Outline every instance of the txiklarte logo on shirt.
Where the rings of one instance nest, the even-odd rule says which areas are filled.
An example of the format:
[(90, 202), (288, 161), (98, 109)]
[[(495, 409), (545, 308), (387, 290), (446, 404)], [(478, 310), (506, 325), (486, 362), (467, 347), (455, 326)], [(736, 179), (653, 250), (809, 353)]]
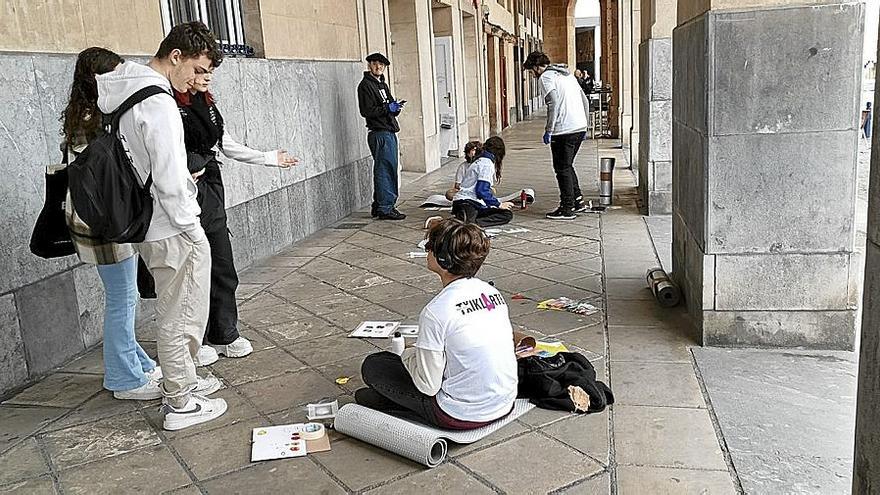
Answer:
[(487, 295), (483, 292), (479, 298), (467, 300), (456, 304), (456, 308), (464, 315), (477, 311), (485, 310), (490, 311), (494, 310), (498, 306), (507, 305), (501, 294), (495, 293), (497, 294)]

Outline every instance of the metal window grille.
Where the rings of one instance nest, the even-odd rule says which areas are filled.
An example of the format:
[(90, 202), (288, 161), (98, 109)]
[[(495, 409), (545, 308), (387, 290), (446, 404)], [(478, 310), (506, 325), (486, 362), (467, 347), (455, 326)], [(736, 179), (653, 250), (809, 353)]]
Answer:
[(236, 57), (254, 57), (254, 49), (245, 42), (241, 0), (160, 0), (160, 6), (164, 32), (168, 33), (174, 25), (186, 22), (200, 21), (206, 24), (216, 36), (224, 55)]

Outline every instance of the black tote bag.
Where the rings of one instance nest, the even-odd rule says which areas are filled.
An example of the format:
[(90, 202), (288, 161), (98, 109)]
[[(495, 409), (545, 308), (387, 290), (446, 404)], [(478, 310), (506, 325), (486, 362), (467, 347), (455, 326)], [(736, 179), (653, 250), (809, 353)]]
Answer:
[(64, 207), (68, 188), (68, 174), (66, 166), (68, 162), (67, 149), (65, 145), (62, 166), (52, 166), (46, 168), (45, 179), (45, 202), (35, 224), (30, 241), (30, 249), (33, 254), (42, 258), (49, 259), (75, 254), (75, 249), (66, 222)]

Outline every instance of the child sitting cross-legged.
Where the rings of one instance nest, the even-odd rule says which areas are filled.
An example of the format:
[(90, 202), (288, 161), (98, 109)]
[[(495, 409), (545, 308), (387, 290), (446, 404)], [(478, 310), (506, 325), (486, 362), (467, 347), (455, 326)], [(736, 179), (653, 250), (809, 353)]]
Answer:
[(455, 217), (466, 223), (475, 223), (481, 227), (487, 227), (507, 224), (513, 219), (512, 203), (499, 201), (495, 196), (492, 190), (493, 185), (501, 178), (502, 161), (505, 155), (505, 143), (500, 137), (494, 136), (485, 141), (482, 152), (474, 163), (469, 166), (465, 172), (461, 182), (459, 191), (455, 193), (453, 199), (452, 212)]
[(406, 348), (400, 356), (390, 352), (380, 352), (366, 357), (362, 365), (362, 377), (367, 387), (356, 391), (355, 400), (360, 405), (444, 429), (466, 430), (482, 427), (506, 415), (511, 411), (517, 395), (517, 366), (507, 304), (497, 289), (474, 276), (489, 253), (489, 240), (478, 226), (464, 223), (456, 219), (446, 219), (436, 223), (427, 235), (427, 268), (440, 277), (444, 288), (422, 310), (419, 321), (419, 333), (414, 347)]
[(463, 178), (469, 167), (479, 156), (482, 152), (482, 148), (483, 144), (479, 141), (469, 141), (464, 148), (465, 161), (461, 163), (456, 171), (455, 179), (453, 187), (448, 190), (445, 195), (448, 200), (452, 201), (455, 195), (460, 189)]

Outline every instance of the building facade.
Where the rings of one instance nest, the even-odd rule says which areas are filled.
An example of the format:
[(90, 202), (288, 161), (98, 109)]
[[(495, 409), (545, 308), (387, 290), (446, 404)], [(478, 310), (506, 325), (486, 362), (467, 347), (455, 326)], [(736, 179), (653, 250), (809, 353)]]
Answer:
[[(0, 81), (6, 89), (0, 97), (0, 167), (7, 178), (0, 187), (6, 231), (0, 243), (0, 397), (58, 366), (102, 340), (103, 287), (93, 266), (81, 265), (75, 256), (48, 261), (33, 256), (27, 248), (31, 229), (43, 202), (44, 166), (60, 161), (60, 114), (67, 100), (76, 54), (88, 46), (104, 46), (133, 61), (146, 62), (173, 23), (201, 19), (215, 31), (229, 55), (216, 72), (214, 91), (232, 136), (255, 149), (284, 148), (303, 161), (291, 171), (226, 162), (227, 207), (236, 263), (241, 269), (369, 204), (372, 192), (372, 163), (356, 98), (356, 87), (365, 69), (364, 56), (377, 50), (386, 53), (392, 62), (388, 74), (394, 96), (409, 101), (400, 118), (400, 164), (403, 171), (426, 172), (437, 169), (449, 156), (458, 156), (467, 140), (484, 139), (530, 113), (540, 104), (534, 82), (525, 78), (519, 68), (523, 54), (542, 45), (542, 9), (541, 0), (319, 0), (68, 0), (52, 3), (9, 0), (0, 23)], [(148, 301), (142, 305), (141, 318), (148, 318), (152, 312)]]

